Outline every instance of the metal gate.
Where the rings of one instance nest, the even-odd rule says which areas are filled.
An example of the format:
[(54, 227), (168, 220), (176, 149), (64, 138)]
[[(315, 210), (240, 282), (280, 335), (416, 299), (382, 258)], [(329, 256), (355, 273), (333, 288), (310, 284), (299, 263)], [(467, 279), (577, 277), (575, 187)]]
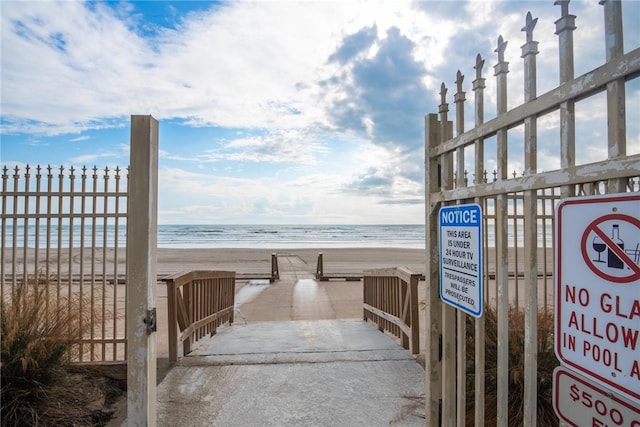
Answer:
[[(638, 111), (626, 108), (625, 86), (640, 75), (640, 48), (624, 53), (622, 27), (622, 2), (602, 0), (605, 26), (606, 63), (586, 74), (574, 78), (573, 37), (576, 16), (569, 14), (569, 0), (556, 1), (562, 16), (555, 22), (559, 43), (560, 83), (555, 89), (539, 96), (536, 91), (536, 57), (539, 43), (532, 39), (537, 20), (528, 13), (524, 21), (525, 42), (522, 46), (524, 104), (507, 110), (507, 78), (510, 64), (503, 59), (507, 43), (500, 35), (496, 44), (497, 62), (494, 67), (497, 116), (484, 122), (484, 60), (479, 54), (475, 60), (474, 100), (475, 128), (464, 130), (465, 94), (462, 88), (464, 77), (458, 70), (455, 95), (456, 137), (448, 114), (447, 87), (442, 83), (439, 114), (430, 114), (425, 117), (426, 211), (426, 274), (427, 298), (426, 321), (426, 407), (427, 425), (484, 425), (489, 412), (495, 412), (495, 423), (504, 426), (516, 419), (525, 426), (538, 425), (536, 410), (539, 399), (548, 399), (552, 396), (537, 396), (543, 372), (538, 370), (539, 341), (539, 317), (553, 311), (553, 290), (554, 206), (561, 197), (640, 191), (640, 154), (627, 155), (627, 120), (638, 120)], [(493, 314), (474, 319), (442, 302), (439, 296), (439, 270), (438, 235), (438, 211), (442, 206), (477, 202), (483, 210), (483, 257), (484, 305)], [(576, 164), (576, 103), (603, 93), (606, 100), (608, 149), (606, 158), (587, 164)], [(557, 145), (561, 162), (559, 169), (541, 172), (538, 154), (538, 124), (550, 117), (557, 121)], [(524, 171), (509, 171), (510, 149), (514, 140), (523, 141)], [(510, 333), (520, 338), (524, 363), (515, 371), (510, 355)], [(508, 401), (516, 393), (521, 393), (523, 405), (519, 414), (509, 413)], [(522, 390), (509, 390), (510, 375), (523, 375)], [(493, 400), (489, 402), (485, 397), (490, 387), (495, 387)], [(494, 171), (486, 171), (489, 157), (497, 165)], [(487, 362), (492, 356), (495, 370), (489, 376)], [(496, 347), (490, 356), (489, 341)]]

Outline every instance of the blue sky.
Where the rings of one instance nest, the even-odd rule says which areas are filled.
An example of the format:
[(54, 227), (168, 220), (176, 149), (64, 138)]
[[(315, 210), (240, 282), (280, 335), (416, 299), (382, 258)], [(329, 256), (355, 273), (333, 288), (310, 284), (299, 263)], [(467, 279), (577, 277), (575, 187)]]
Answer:
[[(1, 1), (1, 11), (1, 163), (6, 165), (127, 166), (130, 114), (151, 114), (160, 121), (160, 170), (159, 223), (340, 223), (344, 224), (417, 223), (424, 222), (424, 114), (438, 112), (440, 83), (446, 81), (452, 111), (457, 69), (465, 75), (467, 129), (471, 127), (475, 56), (479, 53), (486, 59), (486, 120), (495, 116), (494, 51), (500, 33), (509, 43), (504, 57), (510, 62), (509, 107), (522, 104), (522, 31), (527, 11), (539, 19), (533, 38), (539, 42), (538, 94), (553, 89), (558, 81), (556, 21), (561, 9), (551, 1), (310, 1), (208, 2), (202, 1), (64, 2)], [(570, 13), (577, 15), (575, 74), (579, 76), (604, 63), (603, 10), (596, 0), (570, 2)], [(606, 159), (606, 121), (603, 95), (577, 106), (578, 164)], [(539, 122), (539, 163), (541, 171), (559, 168), (558, 117), (552, 114)], [(640, 78), (627, 83), (628, 154), (640, 153)], [(640, 1), (624, 1), (625, 52), (640, 47)], [(521, 139), (516, 132), (511, 140), (509, 168), (522, 171)]]

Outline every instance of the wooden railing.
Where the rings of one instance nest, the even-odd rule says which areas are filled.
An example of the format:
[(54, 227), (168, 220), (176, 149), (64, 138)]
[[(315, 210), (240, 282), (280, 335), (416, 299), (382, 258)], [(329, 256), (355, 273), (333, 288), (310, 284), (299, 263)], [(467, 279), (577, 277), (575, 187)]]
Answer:
[(347, 273), (343, 272), (333, 272), (330, 274), (325, 273), (324, 268), (324, 260), (323, 253), (318, 253), (316, 271), (315, 276), (316, 280), (323, 281), (337, 280), (354, 281), (360, 281), (363, 277), (361, 273), (355, 273), (351, 272)]
[(273, 283), (276, 281), (280, 280), (279, 271), (279, 266), (277, 257), (277, 253), (272, 253), (271, 260), (271, 275), (270, 282)]
[[(218, 326), (226, 322), (232, 323), (234, 318), (235, 288), (235, 272), (221, 271), (193, 271), (180, 273), (163, 279), (167, 284), (168, 313), (169, 358), (171, 362), (177, 362), (179, 342), (183, 344), (183, 355), (187, 355), (191, 350), (191, 346), (197, 341), (207, 335), (215, 335)], [(178, 336), (178, 327), (181, 332)]]
[(406, 268), (397, 268), (370, 270), (364, 271), (363, 284), (363, 320), (375, 323), (380, 331), (387, 332), (400, 339), (404, 348), (410, 350), (412, 354), (419, 354), (419, 341), (418, 296), (417, 290), (420, 274), (413, 273)]

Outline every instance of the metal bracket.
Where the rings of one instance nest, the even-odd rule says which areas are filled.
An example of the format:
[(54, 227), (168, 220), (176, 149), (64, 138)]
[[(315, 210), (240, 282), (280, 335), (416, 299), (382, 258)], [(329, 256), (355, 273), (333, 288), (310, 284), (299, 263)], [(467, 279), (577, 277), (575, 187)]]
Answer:
[(146, 332), (149, 336), (152, 333), (157, 331), (156, 312), (156, 308), (154, 307), (155, 308), (148, 309), (146, 313), (146, 317), (142, 320), (146, 325)]

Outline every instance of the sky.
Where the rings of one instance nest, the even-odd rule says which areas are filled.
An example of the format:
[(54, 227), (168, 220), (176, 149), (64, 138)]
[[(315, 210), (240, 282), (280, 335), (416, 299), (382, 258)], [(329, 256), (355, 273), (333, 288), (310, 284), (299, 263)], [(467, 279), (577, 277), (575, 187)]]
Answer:
[[(504, 60), (509, 61), (509, 109), (523, 103), (522, 28), (529, 10), (538, 21), (532, 38), (539, 42), (537, 90), (540, 95), (558, 86), (558, 37), (553, 33), (561, 9), (551, 1), (289, 1), (129, 1), (108, 2), (0, 1), (0, 112), (1, 164), (11, 167), (28, 165), (126, 167), (129, 161), (130, 115), (152, 115), (159, 120), (159, 224), (419, 224), (424, 222), (424, 115), (438, 112), (441, 82), (447, 84), (451, 118), (455, 118), (453, 98), (457, 70), (465, 76), (465, 129), (472, 128), (475, 55), (485, 58), (485, 121), (495, 117), (495, 79), (493, 75), (499, 34), (508, 42)], [(595, 0), (571, 1), (568, 8), (576, 16), (575, 47), (575, 76), (584, 74), (605, 63), (603, 7)], [(578, 165), (606, 159), (606, 99), (601, 94), (576, 106)], [(539, 170), (559, 169), (558, 113), (539, 119)], [(640, 154), (640, 78), (627, 82), (627, 154)], [(640, 1), (623, 1), (625, 53), (640, 47)], [(510, 131), (510, 170), (522, 172), (522, 129)], [(488, 140), (487, 167), (490, 172), (496, 164)]]

